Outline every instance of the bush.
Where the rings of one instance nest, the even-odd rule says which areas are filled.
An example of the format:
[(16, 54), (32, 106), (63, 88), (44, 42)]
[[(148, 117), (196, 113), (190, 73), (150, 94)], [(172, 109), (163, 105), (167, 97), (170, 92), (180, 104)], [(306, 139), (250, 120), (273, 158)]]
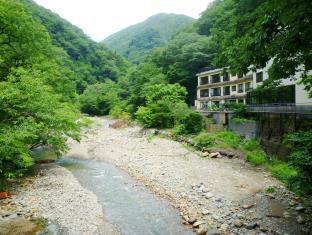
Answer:
[(177, 120), (178, 118), (178, 125), (183, 126), (183, 132), (180, 134), (195, 134), (200, 132), (203, 128), (203, 120), (204, 122), (203, 116), (199, 113), (191, 111), (190, 112), (185, 115), (184, 115), (181, 117), (176, 117)]
[(109, 80), (107, 82), (103, 83), (95, 84), (88, 86), (86, 90), (84, 92), (80, 97), (81, 111), (88, 114), (95, 115), (105, 115), (109, 114), (110, 110), (121, 102), (119, 98), (119, 89), (117, 85), (113, 82)]
[(145, 127), (152, 127), (153, 123), (152, 118), (152, 114), (150, 109), (146, 107), (140, 106), (135, 114), (137, 121)]
[(305, 132), (299, 132), (287, 135), (284, 141), (285, 144), (289, 144), (292, 148), (292, 152), (289, 158), (290, 164), (298, 169), (298, 175), (292, 178), (292, 182), (291, 183), (292, 187), (298, 191), (302, 191), (306, 193), (311, 193), (312, 191), (312, 135), (312, 131), (307, 131)]
[(252, 164), (252, 165), (256, 166), (266, 163), (267, 159), (267, 158), (266, 154), (262, 151), (257, 150), (259, 151), (248, 152), (246, 158), (246, 160)]
[(187, 105), (184, 101), (184, 99), (186, 92), (184, 88), (177, 84), (159, 84), (148, 87), (146, 94), (146, 98), (147, 102), (146, 107), (140, 107), (135, 114), (137, 119), (144, 127), (165, 128), (172, 128), (176, 126), (174, 133), (177, 134), (188, 134), (197, 133), (201, 131), (203, 126), (203, 117), (198, 113), (192, 111)]
[(222, 131), (224, 132), (208, 133), (201, 133), (193, 139), (194, 143), (200, 147), (204, 147), (209, 148), (213, 147), (232, 148), (237, 148), (239, 147), (241, 142), (241, 138), (232, 132), (226, 131)]

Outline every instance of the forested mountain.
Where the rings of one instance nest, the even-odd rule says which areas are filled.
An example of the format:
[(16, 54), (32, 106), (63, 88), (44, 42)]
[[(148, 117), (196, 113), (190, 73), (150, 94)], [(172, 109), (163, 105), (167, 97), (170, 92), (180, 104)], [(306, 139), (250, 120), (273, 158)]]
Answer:
[(103, 41), (108, 47), (124, 56), (128, 59), (134, 63), (139, 63), (144, 57), (147, 54), (153, 49), (157, 47), (164, 46), (169, 40), (172, 36), (182, 29), (189, 25), (193, 20), (192, 18), (184, 15), (170, 14), (161, 13), (156, 15), (152, 16), (143, 22), (129, 27), (114, 34), (110, 36)]
[(92, 84), (98, 81), (103, 82), (108, 78), (114, 80), (116, 80), (118, 76), (122, 75), (125, 71), (127, 67), (127, 63), (123, 58), (107, 49), (105, 45), (97, 43), (90, 39), (82, 30), (63, 19), (53, 12), (38, 5), (31, 0), (20, 0), (35, 19), (42, 23), (49, 33), (54, 45), (65, 50), (65, 51), (73, 62), (72, 69), (76, 71), (78, 86), (78, 91), (81, 92), (88, 84)]

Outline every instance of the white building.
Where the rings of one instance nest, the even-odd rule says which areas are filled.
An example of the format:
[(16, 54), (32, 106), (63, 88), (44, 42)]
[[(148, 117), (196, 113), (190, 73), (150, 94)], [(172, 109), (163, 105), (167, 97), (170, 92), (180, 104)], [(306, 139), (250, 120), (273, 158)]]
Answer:
[(203, 71), (197, 74), (198, 83), (197, 92), (197, 100), (195, 101), (195, 105), (198, 110), (208, 110), (215, 106), (219, 107), (226, 102), (232, 102), (248, 104), (252, 108), (249, 110), (256, 112), (265, 111), (264, 106), (268, 112), (273, 110), (268, 107), (273, 106), (275, 111), (277, 106), (279, 106), (288, 107), (292, 110), (294, 106), (298, 107), (299, 106), (306, 110), (311, 110), (312, 104), (312, 100), (304, 89), (304, 86), (298, 84), (301, 74), (299, 73), (291, 78), (281, 80), (281, 86), (274, 90), (270, 89), (264, 90), (260, 93), (255, 95), (248, 94), (247, 98), (247, 92), (262, 85), (264, 81), (269, 78), (268, 71), (271, 64), (271, 60), (266, 67), (255, 72), (250, 72), (243, 76), (231, 75), (226, 68)]

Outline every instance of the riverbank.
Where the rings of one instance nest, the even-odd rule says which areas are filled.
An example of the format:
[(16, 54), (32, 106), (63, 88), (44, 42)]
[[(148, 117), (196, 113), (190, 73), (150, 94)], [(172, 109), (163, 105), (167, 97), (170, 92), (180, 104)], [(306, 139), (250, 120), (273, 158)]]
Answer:
[(82, 187), (70, 171), (54, 164), (39, 165), (33, 176), (30, 176), (13, 185), (11, 188), (12, 198), (1, 200), (0, 211), (0, 234), (34, 234), (38, 230), (40, 231), (43, 227), (39, 228), (34, 224), (26, 221), (38, 221), (42, 220), (49, 228), (53, 234), (119, 234), (118, 230), (106, 221), (101, 206), (98, 202), (96, 197), (93, 193)]
[[(309, 234), (309, 222), (302, 201), (289, 191), (278, 181), (269, 175), (264, 169), (252, 167), (242, 159), (216, 158), (218, 159), (201, 158), (200, 154), (189, 150), (177, 142), (157, 137), (151, 138), (138, 126), (115, 129), (110, 127), (109, 121), (103, 118), (94, 118), (99, 122), (107, 124), (98, 126), (83, 138), (81, 143), (71, 142), (70, 145), (73, 149), (67, 156), (83, 158), (90, 158), (111, 163), (125, 170), (138, 180), (145, 183), (152, 191), (166, 198), (177, 208), (181, 211), (182, 222), (190, 227), (194, 227), (197, 232), (211, 231), (224, 234), (258, 234), (262, 232), (268, 234)], [(273, 188), (274, 192), (267, 193)]]

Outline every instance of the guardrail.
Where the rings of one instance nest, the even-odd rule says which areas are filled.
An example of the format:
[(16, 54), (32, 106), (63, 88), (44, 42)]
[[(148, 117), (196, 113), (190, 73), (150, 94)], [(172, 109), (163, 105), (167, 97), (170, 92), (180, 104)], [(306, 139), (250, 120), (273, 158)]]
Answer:
[(262, 113), (291, 113), (296, 114), (294, 113), (307, 114), (312, 114), (312, 104), (303, 104), (283, 103), (274, 103), (272, 104), (255, 104), (247, 105), (247, 112)]

